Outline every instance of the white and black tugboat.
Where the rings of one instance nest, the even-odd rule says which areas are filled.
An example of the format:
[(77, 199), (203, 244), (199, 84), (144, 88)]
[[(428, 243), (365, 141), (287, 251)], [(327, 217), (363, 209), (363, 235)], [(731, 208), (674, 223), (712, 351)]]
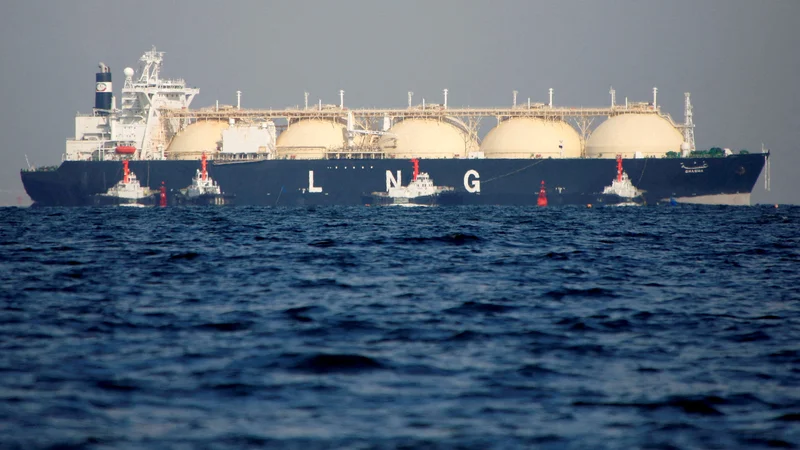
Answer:
[(122, 179), (105, 193), (98, 194), (94, 195), (94, 204), (108, 206), (129, 206), (140, 207), (154, 204), (156, 193), (147, 187), (142, 187), (139, 182), (135, 174), (129, 169), (128, 160), (123, 160), (123, 175)]
[(461, 197), (452, 186), (436, 186), (428, 173), (419, 171), (419, 160), (415, 158), (411, 160), (414, 169), (412, 179), (408, 186), (388, 186), (386, 192), (375, 192), (364, 196), (364, 203), (371, 206), (419, 206), (452, 205), (461, 203)]
[(623, 169), (622, 160), (621, 156), (617, 156), (617, 175), (610, 186), (606, 186), (599, 201), (603, 204), (611, 206), (640, 206), (644, 203), (643, 192), (635, 187), (632, 183), (628, 175)]
[(227, 205), (232, 204), (234, 196), (225, 194), (221, 190), (219, 184), (212, 179), (208, 174), (207, 167), (207, 158), (204, 152), (201, 159), (201, 169), (198, 169), (192, 180), (192, 184), (185, 188), (180, 190), (175, 197), (176, 204), (183, 205)]

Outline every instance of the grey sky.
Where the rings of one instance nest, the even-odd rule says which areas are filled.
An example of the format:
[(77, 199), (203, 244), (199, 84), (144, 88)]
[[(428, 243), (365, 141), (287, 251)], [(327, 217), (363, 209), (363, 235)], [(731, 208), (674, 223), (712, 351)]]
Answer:
[(451, 106), (510, 104), (514, 88), (521, 98), (545, 102), (549, 86), (555, 88), (555, 103), (572, 106), (609, 104), (608, 88), (613, 84), (619, 99), (650, 101), (652, 86), (659, 87), (659, 104), (677, 120), (682, 120), (683, 91), (693, 92), (697, 146), (758, 150), (762, 142), (773, 151), (772, 192), (765, 192), (762, 179), (754, 191), (753, 202), (800, 203), (800, 84), (800, 2), (795, 0), (559, 1), (321, 1), (317, 2), (240, 0), (236, 1), (36, 1), (6, 0), (0, 10), (0, 66), (2, 70), (0, 122), (3, 162), (0, 166), (0, 204), (14, 204), (23, 193), (18, 170), (25, 166), (25, 153), (35, 165), (59, 164), (66, 137), (73, 135), (75, 111), (90, 112), (93, 102), (93, 79), (99, 60), (111, 66), (117, 97), (122, 84), (124, 66), (137, 67), (138, 57), (153, 45), (167, 52), (163, 75), (183, 78), (201, 90), (193, 105), (235, 104), (235, 90), (243, 90), (243, 107), (280, 107), (302, 104), (304, 90), (328, 103), (338, 102), (338, 89), (344, 89), (347, 107), (405, 106), (407, 90), (415, 91), (415, 100), (441, 101), (441, 90), (447, 87)]

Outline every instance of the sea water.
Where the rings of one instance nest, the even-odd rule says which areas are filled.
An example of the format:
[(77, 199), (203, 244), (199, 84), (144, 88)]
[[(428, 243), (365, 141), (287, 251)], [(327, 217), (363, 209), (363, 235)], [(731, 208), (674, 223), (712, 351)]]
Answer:
[(33, 448), (554, 448), (760, 448), (800, 446), (800, 207), (635, 207), (631, 208), (529, 207), (380, 208), (354, 207), (284, 208), (2, 208), (0, 217), (0, 448)]

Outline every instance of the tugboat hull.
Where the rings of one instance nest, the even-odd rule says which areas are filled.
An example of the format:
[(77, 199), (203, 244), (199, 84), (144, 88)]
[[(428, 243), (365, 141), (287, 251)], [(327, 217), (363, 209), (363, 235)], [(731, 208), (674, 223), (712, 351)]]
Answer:
[(157, 204), (157, 195), (152, 195), (139, 198), (123, 198), (101, 194), (92, 196), (94, 206), (132, 206), (136, 205), (145, 206), (152, 206)]
[(440, 194), (420, 196), (412, 198), (398, 197), (391, 197), (382, 193), (374, 193), (370, 195), (362, 195), (362, 202), (364, 205), (375, 206), (396, 206), (400, 205), (413, 206), (430, 206), (445, 205), (450, 206), (463, 204), (463, 194), (458, 192), (444, 192)]
[(191, 197), (183, 194), (174, 195), (174, 204), (181, 206), (218, 206), (231, 205), (235, 204), (235, 196), (226, 194), (204, 194)]

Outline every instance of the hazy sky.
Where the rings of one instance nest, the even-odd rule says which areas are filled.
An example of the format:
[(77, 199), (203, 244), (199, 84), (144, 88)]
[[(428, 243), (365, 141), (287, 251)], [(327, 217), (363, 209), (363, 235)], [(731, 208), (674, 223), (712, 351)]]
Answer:
[(449, 88), (449, 106), (491, 106), (511, 104), (511, 90), (520, 90), (519, 98), (546, 101), (548, 87), (555, 88), (555, 104), (574, 106), (607, 106), (609, 86), (614, 85), (619, 103), (625, 99), (650, 102), (652, 86), (659, 87), (659, 104), (679, 122), (683, 119), (683, 91), (692, 92), (698, 149), (714, 146), (758, 150), (763, 142), (772, 152), (772, 192), (765, 192), (762, 178), (754, 191), (753, 202), (800, 203), (800, 63), (800, 1), (756, 0), (460, 1), (275, 1), (249, 0), (139, 1), (135, 2), (82, 0), (68, 1), (4, 0), (0, 8), (0, 131), (3, 161), (0, 165), (0, 204), (14, 204), (24, 192), (18, 175), (27, 155), (33, 165), (58, 165), (68, 137), (74, 135), (74, 113), (92, 111), (96, 67), (100, 60), (111, 66), (118, 103), (124, 66), (138, 67), (138, 57), (153, 45), (167, 52), (162, 75), (185, 78), (189, 85), (201, 88), (194, 107), (223, 103), (235, 104), (235, 90), (243, 91), (243, 107), (282, 107), (302, 104), (304, 90), (328, 103), (338, 103), (338, 89), (344, 89), (347, 107), (406, 106), (406, 91), (415, 91), (415, 101), (441, 102), (441, 89)]

